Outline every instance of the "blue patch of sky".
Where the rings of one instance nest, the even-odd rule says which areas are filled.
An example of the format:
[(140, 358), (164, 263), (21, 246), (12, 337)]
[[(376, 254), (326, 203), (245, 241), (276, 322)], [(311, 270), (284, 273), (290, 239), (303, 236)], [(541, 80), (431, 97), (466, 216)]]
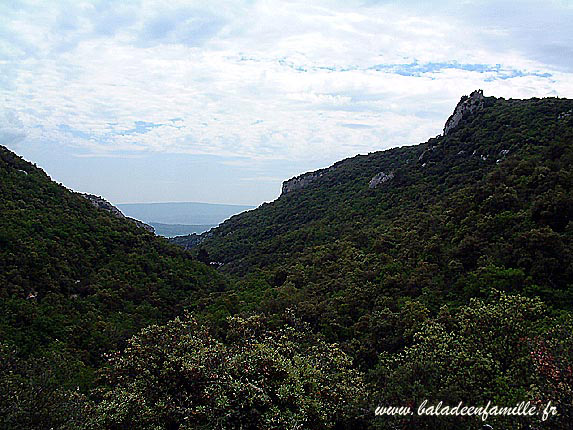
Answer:
[(93, 137), (93, 136), (88, 133), (73, 128), (66, 124), (60, 124), (58, 127), (59, 130), (77, 137), (85, 139), (89, 139)]
[(545, 78), (549, 78), (553, 76), (549, 73), (525, 73), (521, 71), (515, 70), (510, 70), (503, 73), (498, 76), (490, 77), (485, 79), (486, 82), (490, 82), (499, 79), (503, 80), (512, 78), (528, 76), (533, 76)]
[[(503, 68), (500, 64), (491, 65), (489, 64), (472, 64), (453, 62), (438, 62), (420, 63), (415, 61), (410, 63), (392, 64), (378, 64), (367, 68), (364, 70), (370, 70), (388, 72), (404, 76), (410, 76), (417, 77), (427, 73), (435, 73), (449, 69), (453, 69), (483, 73), (494, 73), (495, 75), (486, 79), (486, 81), (491, 81), (499, 79), (504, 80), (518, 77), (531, 76), (546, 78), (553, 76), (550, 73), (526, 72), (519, 70)], [(308, 67), (295, 64), (282, 57), (278, 62), (282, 66), (288, 67), (298, 72), (319, 71), (341, 72), (359, 70), (360, 68), (356, 66), (339, 67), (333, 66), (316, 66)]]
[[(356, 66), (339, 67), (335, 66), (307, 66), (297, 65), (290, 61), (285, 58), (278, 59), (278, 63), (282, 66), (288, 67), (294, 70), (299, 72), (318, 71), (341, 72), (357, 70), (360, 69)], [(247, 61), (242, 59), (239, 61)]]
[(340, 123), (339, 125), (342, 127), (353, 129), (369, 129), (374, 128), (374, 126), (365, 124), (353, 123)]
[[(102, 135), (98, 135), (97, 138), (98, 142), (103, 143), (110, 143), (113, 135), (125, 135), (144, 134), (155, 128), (161, 127), (167, 124), (140, 121), (135, 121), (135, 127), (127, 130), (112, 132)], [(60, 131), (71, 134), (72, 136), (88, 140), (92, 140), (95, 136), (87, 132), (73, 128), (66, 124), (61, 124), (57, 127)], [(107, 123), (110, 128), (117, 124), (115, 123)], [(170, 125), (171, 127), (182, 128), (183, 126)]]
[(518, 70), (504, 68), (499, 64), (494, 65), (486, 64), (469, 64), (454, 62), (438, 62), (420, 63), (416, 61), (410, 63), (396, 64), (381, 64), (370, 67), (369, 70), (392, 72), (404, 76), (420, 76), (426, 73), (434, 73), (449, 69), (453, 69), (483, 73), (494, 73), (495, 75), (485, 80), (490, 81), (498, 79), (507, 79), (526, 76), (534, 76), (547, 78), (553, 76), (549, 73), (526, 72)]
[[(495, 75), (484, 79), (487, 81), (493, 81), (499, 79), (504, 80), (518, 77), (531, 76), (546, 78), (553, 76), (549, 73), (531, 72), (505, 68), (499, 64), (473, 64), (453, 62), (438, 62), (420, 63), (415, 61), (410, 63), (392, 64), (378, 64), (361, 70), (372, 70), (393, 73), (404, 76), (418, 77), (428, 73), (436, 73), (443, 70), (452, 69), (468, 71), (480, 73), (492, 73)], [(336, 66), (307, 66), (297, 65), (285, 58), (282, 58), (277, 61), (281, 65), (292, 69), (299, 72), (320, 71), (341, 72), (358, 70), (362, 68), (355, 66), (338, 67)]]
[(120, 132), (119, 134), (125, 135), (136, 134), (144, 134), (151, 130), (151, 129), (163, 126), (164, 124), (159, 123), (155, 123), (143, 121), (135, 121), (135, 127), (131, 129)]

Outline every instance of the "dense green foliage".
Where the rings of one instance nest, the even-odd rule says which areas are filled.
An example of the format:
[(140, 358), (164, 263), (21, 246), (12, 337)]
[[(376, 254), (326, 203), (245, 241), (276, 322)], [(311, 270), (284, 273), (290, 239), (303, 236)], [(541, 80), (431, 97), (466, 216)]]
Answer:
[(96, 429), (106, 428), (171, 429), (254, 429), (299, 428), (328, 429), (352, 419), (356, 422), (357, 409), (364, 387), (359, 373), (351, 368), (351, 360), (335, 345), (329, 345), (316, 338), (303, 327), (288, 327), (272, 331), (267, 330), (260, 318), (230, 318), (227, 334), (223, 340), (216, 339), (206, 328), (186, 316), (183, 320), (177, 319), (163, 327), (151, 327), (132, 339), (123, 353), (114, 356), (110, 359), (111, 367), (104, 372), (105, 386), (98, 395), (96, 408), (88, 417), (88, 427)]
[[(542, 422), (539, 418), (521, 417), (489, 417), (488, 422), (496, 428), (527, 428), (533, 423), (538, 428), (556, 429), (558, 422), (568, 422), (573, 412), (571, 393), (573, 373), (570, 364), (573, 341), (573, 333), (569, 332), (559, 339), (561, 347), (556, 347), (554, 334), (546, 334), (547, 325), (571, 327), (571, 319), (565, 322), (548, 319), (543, 304), (538, 300), (495, 292), (488, 302), (473, 298), (470, 304), (454, 310), (444, 307), (436, 317), (424, 324), (414, 337), (413, 343), (400, 354), (383, 353), (380, 362), (373, 374), (381, 403), (386, 405), (401, 404), (420, 405), (425, 400), (434, 405), (441, 400), (455, 407), (460, 400), (466, 405), (486, 405), (490, 400), (494, 405), (513, 406), (527, 400), (542, 410), (550, 402), (562, 413), (561, 417)], [(425, 429), (464, 427), (479, 428), (480, 417), (442, 417), (438, 420), (432, 417), (414, 415), (401, 423)], [(380, 423), (382, 428), (393, 428), (402, 420), (394, 418)], [(570, 391), (557, 393), (553, 386), (557, 386)]]
[[(275, 201), (232, 218), (207, 234), (176, 238), (172, 242), (195, 248), (193, 262), (189, 253), (95, 207), (5, 149), (0, 149), (0, 286), (0, 426), (8, 428), (298, 428), (480, 428), (478, 419), (374, 417), (376, 405), (417, 405), (424, 400), (479, 405), (489, 401), (508, 407), (523, 401), (556, 405), (560, 415), (549, 421), (490, 418), (497, 428), (567, 428), (573, 417), (573, 197), (573, 101), (561, 99), (506, 100), (489, 97), (478, 111), (464, 118), (454, 131), (417, 146), (403, 147), (344, 160), (325, 170), (304, 188), (288, 192)], [(373, 189), (370, 180), (381, 171), (392, 176)], [(223, 262), (217, 270), (200, 262)], [(189, 313), (162, 326), (168, 320), (187, 309)]]
[[(234, 217), (203, 237), (189, 237), (189, 243), (212, 260), (224, 263), (220, 270), (236, 275), (239, 280), (228, 294), (204, 300), (210, 316), (215, 319), (242, 311), (261, 312), (277, 316), (289, 308), (332, 342), (340, 342), (359, 367), (367, 371), (379, 365), (379, 353), (395, 354), (414, 342), (414, 334), (446, 304), (453, 308), (467, 303), (473, 297), (487, 298), (493, 290), (543, 299), (553, 313), (573, 311), (573, 101), (562, 99), (505, 100), (488, 97), (482, 109), (464, 119), (454, 131), (417, 146), (399, 148), (344, 160), (325, 170), (305, 188), (288, 192), (272, 203)], [(393, 173), (392, 179), (372, 189), (368, 183), (378, 172)], [(173, 241), (185, 245), (184, 237)], [(501, 393), (501, 385), (491, 389)]]
[[(483, 109), (468, 117), (450, 134), (431, 139), (425, 144), (359, 156), (336, 163), (306, 188), (284, 194), (276, 201), (232, 218), (202, 238), (200, 249), (207, 251), (211, 259), (225, 264), (220, 269), (249, 280), (239, 283), (235, 292), (211, 308), (222, 315), (244, 309), (277, 312), (287, 308), (297, 308), (303, 318), (334, 341), (360, 344), (353, 348), (367, 365), (372, 364), (380, 347), (392, 351), (402, 347), (406, 338), (398, 332), (404, 324), (396, 320), (411, 300), (419, 302), (435, 313), (443, 303), (462, 304), (475, 296), (486, 297), (491, 289), (541, 297), (546, 303), (561, 309), (573, 310), (573, 101), (564, 99), (503, 100), (490, 97), (485, 99)], [(394, 178), (371, 190), (367, 184), (379, 171), (394, 173)]]
[[(107, 212), (97, 209), (84, 198), (51, 181), (44, 172), (0, 146), (0, 340), (6, 347), (1, 351), (17, 351), (23, 368), (52, 356), (58, 359), (46, 360), (54, 373), (50, 378), (55, 386), (63, 381), (70, 386), (85, 388), (91, 386), (94, 368), (102, 362), (102, 353), (121, 347), (128, 338), (147, 325), (166, 321), (181, 313), (183, 308), (208, 291), (218, 291), (225, 287), (225, 282), (214, 270), (191, 259), (187, 253), (138, 227), (128, 220), (116, 218)], [(60, 376), (57, 367), (75, 369)]]

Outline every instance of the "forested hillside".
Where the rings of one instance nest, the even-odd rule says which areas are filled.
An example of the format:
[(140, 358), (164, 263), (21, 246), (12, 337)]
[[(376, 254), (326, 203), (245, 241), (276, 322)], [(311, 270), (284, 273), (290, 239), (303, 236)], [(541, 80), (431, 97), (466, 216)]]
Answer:
[[(176, 238), (172, 241), (191, 248), (205, 260), (221, 262), (220, 270), (235, 275), (239, 282), (223, 297), (213, 297), (208, 307), (210, 316), (220, 318), (240, 312), (262, 312), (280, 320), (289, 309), (329, 341), (340, 343), (353, 358), (356, 366), (368, 373), (376, 401), (389, 404), (448, 398), (476, 401), (497, 398), (509, 403), (532, 398), (559, 398), (563, 415), (571, 417), (572, 339), (568, 331), (573, 300), (573, 101), (555, 98), (518, 100), (482, 97), (477, 92), (461, 100), (444, 134), (417, 146), (397, 148), (343, 160), (325, 169), (284, 182), (282, 195), (276, 201), (232, 218), (207, 234)], [(552, 372), (559, 375), (533, 393), (540, 374), (547, 376)], [(417, 423), (418, 428), (435, 428), (436, 422), (427, 419)], [(469, 357), (487, 354), (491, 362), (473, 362)], [(540, 362), (551, 363), (551, 371), (532, 359), (537, 352)], [(538, 394), (554, 383), (552, 395)], [(449, 420), (453, 429), (460, 421)]]
[(433, 403), (512, 406), (528, 401), (540, 408), (550, 402), (559, 413), (547, 421), (526, 417), (489, 417), (486, 422), (496, 428), (534, 429), (568, 429), (573, 419), (573, 100), (560, 99), (504, 100), (475, 92), (461, 100), (441, 135), (418, 145), (358, 156), (285, 182), (282, 195), (275, 201), (232, 218), (207, 233), (172, 239), (192, 252), (172, 245), (129, 222), (93, 207), (87, 200), (50, 181), (44, 173), (2, 147), (1, 151), (0, 302), (1, 307), (0, 424), (7, 428), (276, 429), (410, 428), (431, 429), (482, 428), (480, 417), (374, 416), (375, 406), (414, 406), (426, 400)]
[[(128, 338), (147, 325), (166, 321), (181, 313), (183, 308), (207, 292), (221, 290), (226, 284), (215, 271), (191, 259), (187, 253), (148, 232), (126, 218), (118, 218), (103, 210), (98, 209), (85, 198), (52, 181), (42, 170), (25, 161), (4, 147), (0, 147), (0, 337), (2, 344), (1, 361), (5, 371), (39, 373), (37, 378), (48, 378), (49, 384), (44, 387), (40, 381), (26, 380), (38, 393), (35, 406), (20, 398), (19, 406), (42, 412), (43, 402), (50, 402), (50, 387), (92, 387), (94, 371), (103, 361), (103, 353), (122, 347)], [(15, 361), (19, 362), (18, 368), (10, 367)], [(6, 407), (14, 409), (14, 403)], [(4, 409), (0, 415), (9, 413)]]
[[(573, 277), (572, 229), (573, 207), (573, 101), (564, 99), (506, 100), (486, 96), (479, 110), (466, 115), (454, 129), (421, 145), (393, 149), (347, 159), (321, 171), (303, 188), (283, 193), (279, 199), (256, 210), (235, 216), (207, 234), (190, 238), (191, 244), (199, 243), (210, 259), (224, 263), (220, 270), (235, 274), (260, 273), (274, 291), (293, 289), (287, 296), (308, 306), (319, 296), (323, 306), (331, 303), (336, 314), (342, 309), (336, 303), (341, 300), (354, 312), (367, 311), (359, 301), (377, 295), (420, 297), (430, 306), (438, 306), (445, 301), (466, 302), (468, 298), (485, 294), (491, 287), (538, 296), (555, 306), (568, 309), (573, 307), (571, 284)], [(377, 176), (385, 178), (376, 185), (373, 181)], [(185, 243), (185, 237), (173, 239), (177, 243)]]

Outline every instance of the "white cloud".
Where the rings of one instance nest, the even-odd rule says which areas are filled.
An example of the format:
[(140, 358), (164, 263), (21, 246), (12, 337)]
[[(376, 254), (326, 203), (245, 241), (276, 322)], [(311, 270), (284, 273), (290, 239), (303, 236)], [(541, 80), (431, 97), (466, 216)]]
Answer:
[[(491, 7), (467, 1), (462, 9), (450, 1), (434, 8), (386, 3), (370, 5), (297, 2), (259, 1), (252, 3), (229, 2), (165, 3), (153, 2), (98, 2), (27, 4), (17, 10), (3, 5), (0, 38), (0, 69), (7, 71), (0, 80), (3, 109), (19, 118), (16, 126), (0, 123), (6, 142), (13, 135), (48, 144), (55, 142), (77, 148), (79, 155), (109, 156), (155, 152), (205, 154), (256, 160), (330, 160), (404, 144), (415, 144), (438, 133), (460, 96), (480, 87), (489, 95), (512, 97), (552, 96), (573, 97), (572, 69), (567, 56), (573, 31), (561, 16), (571, 17), (571, 7), (552, 2), (541, 11), (538, 2), (525, 2), (510, 25), (493, 17)], [(541, 35), (534, 23), (548, 25), (554, 19), (558, 26), (536, 41), (524, 42), (525, 28)], [(153, 127), (137, 131), (137, 121), (153, 123)], [(509, 15), (508, 3), (497, 2), (495, 7)]]
[(5, 111), (0, 117), (0, 144), (6, 146), (12, 147), (12, 148), (16, 147), (27, 137), (23, 129), (23, 125), (15, 113), (11, 111)]

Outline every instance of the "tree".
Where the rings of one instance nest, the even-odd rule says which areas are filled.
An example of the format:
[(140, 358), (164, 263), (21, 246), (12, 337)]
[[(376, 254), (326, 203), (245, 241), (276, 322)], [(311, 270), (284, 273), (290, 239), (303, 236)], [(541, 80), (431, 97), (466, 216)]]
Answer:
[(54, 429), (77, 428), (82, 420), (84, 399), (77, 386), (71, 386), (71, 381), (77, 378), (78, 373), (86, 373), (90, 371), (71, 354), (63, 348), (62, 344), (52, 345), (50, 350), (39, 352), (36, 357), (23, 358), (17, 349), (4, 343), (0, 343), (0, 428), (7, 429)]
[(208, 264), (210, 263), (210, 257), (206, 249), (204, 248), (200, 248), (198, 252), (197, 259), (199, 261), (203, 263)]
[(273, 331), (266, 328), (263, 320), (259, 317), (228, 319), (229, 329), (225, 339), (218, 339), (190, 315), (178, 318), (164, 326), (151, 326), (131, 339), (125, 350), (111, 356), (103, 375), (104, 388), (100, 389), (87, 428), (190, 429), (278, 429), (309, 428), (316, 429), (343, 428), (358, 415), (356, 408), (364, 392), (361, 375), (351, 368), (351, 359), (336, 346), (316, 339), (306, 330), (289, 326)]
[[(547, 319), (544, 305), (538, 300), (496, 292), (489, 300), (473, 299), (470, 304), (453, 311), (444, 307), (437, 318), (425, 324), (414, 337), (414, 343), (398, 354), (383, 353), (376, 373), (381, 405), (409, 404), (416, 408), (425, 400), (434, 405), (441, 401), (455, 407), (462, 400), (465, 405), (484, 406), (489, 401), (498, 406), (512, 406), (529, 401), (538, 406), (546, 405), (549, 400), (560, 407), (559, 416), (544, 422), (537, 417), (491, 417), (486, 421), (495, 427), (523, 429), (527, 428), (550, 429), (568, 428), (572, 388), (571, 369), (571, 335), (562, 338), (563, 329), (556, 329), (544, 336), (546, 326), (557, 322)], [(382, 428), (396, 428), (400, 425), (424, 429), (449, 429), (479, 427), (481, 420), (475, 417), (420, 417), (415, 414), (405, 419), (395, 419), (399, 422), (378, 422)]]

